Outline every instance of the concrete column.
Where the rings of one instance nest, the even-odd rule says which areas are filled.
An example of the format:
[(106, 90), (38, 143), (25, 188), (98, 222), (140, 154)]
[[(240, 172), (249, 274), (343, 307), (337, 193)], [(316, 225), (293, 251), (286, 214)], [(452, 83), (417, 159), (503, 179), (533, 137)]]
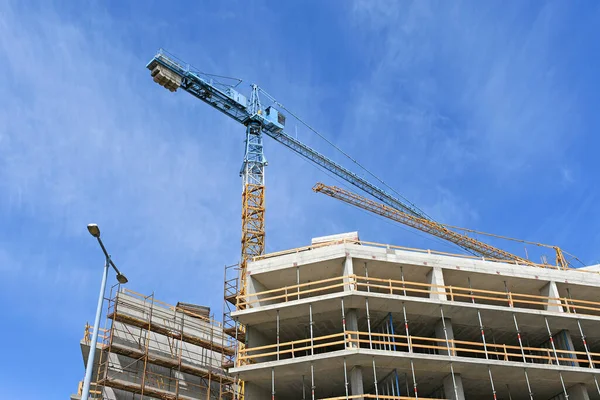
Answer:
[[(358, 320), (357, 309), (349, 309), (346, 313), (346, 329), (349, 331), (353, 331), (357, 332), (358, 330)], [(359, 344), (355, 342), (351, 342), (353, 343), (350, 343), (350, 347), (354, 348), (358, 348)], [(352, 334), (351, 337), (353, 339), (358, 339), (358, 336), (356, 334)]]
[[(437, 285), (444, 286), (444, 281), (443, 272), (441, 268), (437, 267), (433, 267), (433, 268), (427, 275), (427, 280), (429, 284), (433, 285)], [(430, 286), (430, 290), (434, 292), (443, 292), (445, 293), (430, 293), (429, 298), (439, 300), (447, 300), (447, 296), (446, 296), (444, 288), (434, 286)]]
[[(250, 325), (246, 325), (246, 341), (247, 343), (246, 348), (249, 349), (256, 347), (266, 346), (274, 343), (270, 341), (260, 332)], [(270, 356), (266, 357), (261, 357), (253, 359), (257, 362), (261, 362), (272, 361), (276, 359), (276, 356)]]
[(583, 384), (579, 383), (567, 389), (567, 392), (569, 396), (569, 400), (590, 400), (590, 399), (586, 386)]
[(342, 273), (344, 285), (344, 291), (349, 291), (353, 289), (353, 285), (349, 285), (350, 279), (346, 277), (354, 274), (353, 267), (353, 262), (351, 256), (347, 254), (343, 264), (343, 273)]
[[(462, 379), (460, 374), (454, 374), (454, 381), (451, 373), (443, 378), (443, 385), (445, 398), (452, 400), (465, 400), (465, 398), (463, 386)], [(456, 392), (458, 396), (458, 399), (456, 399), (454, 388), (454, 382), (456, 382)]]
[(245, 391), (244, 396), (245, 399), (250, 400), (271, 399), (271, 391), (267, 389), (262, 388), (250, 382), (246, 382), (244, 390)]
[[(556, 298), (560, 297), (556, 282), (550, 280), (540, 291), (540, 295), (548, 297)], [(548, 300), (548, 304), (544, 306), (544, 309), (548, 311), (561, 312), (565, 312), (561, 304), (560, 300)]]
[[(562, 330), (553, 336), (553, 340), (556, 348), (560, 350), (575, 351), (572, 339), (569, 330)], [(570, 361), (566, 361), (560, 360), (560, 364), (562, 365), (579, 366), (579, 364), (576, 360)], [(559, 353), (559, 358), (566, 358), (570, 356), (564, 353)], [(576, 358), (573, 354), (571, 358)]]
[[(363, 380), (362, 367), (356, 366), (351, 369), (349, 374), (351, 395), (353, 396), (364, 395)], [(363, 399), (361, 397), (356, 399)]]
[[(438, 342), (436, 346), (441, 346), (446, 347), (446, 335), (447, 334), (449, 341), (454, 340), (453, 326), (450, 318), (445, 318), (443, 323), (441, 317), (440, 320), (436, 323), (435, 328), (435, 332), (436, 338), (444, 340), (442, 342)], [(438, 354), (443, 355), (448, 355), (448, 351), (439, 349)], [(452, 349), (455, 347), (453, 343), (449, 342), (449, 347)], [(451, 355), (454, 356), (456, 355), (456, 351), (451, 351)], [(444, 329), (444, 323), (446, 327), (446, 334), (445, 334)]]
[[(254, 296), (253, 294), (269, 290), (266, 287), (251, 276), (248, 276), (247, 281), (247, 300), (250, 304), (251, 307), (258, 307), (263, 306), (269, 304), (275, 303), (275, 300), (265, 301), (261, 301), (259, 297)], [(267, 297), (270, 295), (268, 294), (260, 297)], [(277, 301), (284, 302), (284, 298)], [(274, 294), (270, 294), (271, 296)]]

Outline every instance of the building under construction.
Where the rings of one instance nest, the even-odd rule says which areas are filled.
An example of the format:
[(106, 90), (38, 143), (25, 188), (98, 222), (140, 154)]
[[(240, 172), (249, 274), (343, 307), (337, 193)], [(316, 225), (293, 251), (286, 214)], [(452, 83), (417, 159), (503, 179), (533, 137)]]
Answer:
[(246, 283), (230, 316), (239, 326), (228, 332), (237, 332), (241, 345), (236, 356), (236, 366), (228, 371), (243, 383), (244, 400), (281, 399), (402, 399), (406, 398), (579, 400), (600, 399), (600, 300), (600, 273), (598, 267), (566, 269), (530, 262), (526, 265), (509, 261), (415, 249), (359, 241), (357, 233), (313, 240), (311, 246), (260, 256), (248, 263)]
[[(92, 385), (90, 398), (118, 400), (123, 399), (180, 399), (185, 400), (198, 399), (234, 399), (236, 388), (232, 379), (223, 369), (223, 365), (232, 364), (235, 351), (235, 347), (231, 337), (223, 333), (222, 325), (212, 320), (208, 308), (191, 304), (182, 303), (172, 306), (155, 299), (154, 295), (146, 296), (121, 288), (107, 299), (107, 327), (99, 331), (99, 342), (96, 348), (95, 363), (93, 375), (95, 381)], [(86, 325), (81, 347), (85, 365), (90, 347), (91, 327)], [(73, 395), (70, 399), (81, 399), (81, 381), (78, 395)]]

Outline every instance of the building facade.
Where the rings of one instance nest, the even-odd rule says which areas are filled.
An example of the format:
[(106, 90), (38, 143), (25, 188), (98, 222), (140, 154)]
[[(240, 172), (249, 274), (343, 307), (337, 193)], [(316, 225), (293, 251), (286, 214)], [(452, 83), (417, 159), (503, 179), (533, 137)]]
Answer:
[(245, 327), (244, 346), (238, 350), (236, 366), (228, 371), (237, 379), (244, 381), (244, 400), (352, 399), (374, 398), (387, 399), (413, 398), (474, 399), (600, 399), (600, 273), (592, 268), (561, 270), (545, 265), (520, 265), (474, 257), (361, 242), (356, 238), (337, 237), (316, 241), (310, 246), (263, 256), (248, 265), (246, 294), (231, 316)]

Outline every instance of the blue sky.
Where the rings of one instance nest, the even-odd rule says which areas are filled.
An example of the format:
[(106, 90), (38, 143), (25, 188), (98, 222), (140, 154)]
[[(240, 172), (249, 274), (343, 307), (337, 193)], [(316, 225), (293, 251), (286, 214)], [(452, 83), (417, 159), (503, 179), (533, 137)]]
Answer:
[[(238, 176), (243, 150), (243, 128), (182, 91), (172, 95), (152, 82), (144, 66), (161, 46), (204, 71), (256, 82), (414, 203), (441, 222), (562, 246), (588, 264), (600, 262), (597, 149), (600, 126), (599, 42), (600, 10), (596, 2), (531, 2), (323, 1), (291, 2), (261, 1), (146, 3), (45, 1), (0, 2), (0, 290), (3, 353), (0, 365), (0, 385), (3, 398), (62, 398), (75, 391), (84, 371), (78, 344), (86, 321), (93, 319), (102, 265), (102, 254), (84, 227), (92, 221), (99, 224), (114, 260), (130, 278), (130, 288), (170, 302), (184, 301), (208, 304), (220, 315), (223, 266), (239, 259), (241, 181)], [(314, 182), (338, 183), (276, 143), (267, 139), (267, 251), (307, 245), (313, 236), (358, 230), (363, 240), (443, 250), (454, 249), (311, 192)], [(351, 167), (322, 140), (298, 126), (298, 138)]]

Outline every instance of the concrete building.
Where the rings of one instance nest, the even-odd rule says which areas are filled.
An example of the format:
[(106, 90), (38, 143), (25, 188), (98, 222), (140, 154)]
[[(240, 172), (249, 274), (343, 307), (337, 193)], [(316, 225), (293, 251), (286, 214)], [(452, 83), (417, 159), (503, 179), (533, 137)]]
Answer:
[[(234, 380), (223, 370), (223, 365), (232, 362), (235, 351), (234, 343), (230, 337), (224, 334), (221, 324), (212, 320), (206, 307), (183, 303), (172, 306), (155, 299), (153, 295), (145, 296), (126, 289), (119, 289), (114, 296), (110, 296), (107, 308), (107, 327), (99, 332), (99, 341), (96, 350), (91, 398), (116, 400), (151, 399), (202, 399), (211, 400), (232, 399), (235, 389)], [(87, 362), (92, 328), (87, 325), (81, 345), (84, 367)], [(71, 400), (80, 399), (82, 386), (80, 381), (78, 394), (71, 396)]]
[(597, 269), (559, 270), (546, 265), (526, 266), (474, 257), (362, 242), (355, 235), (315, 239), (312, 246), (261, 256), (249, 264), (246, 294), (230, 316), (245, 327), (245, 347), (239, 350), (236, 366), (228, 371), (244, 382), (244, 400), (291, 399), (435, 398), (454, 399), (564, 399), (577, 400), (600, 399), (600, 275)]

